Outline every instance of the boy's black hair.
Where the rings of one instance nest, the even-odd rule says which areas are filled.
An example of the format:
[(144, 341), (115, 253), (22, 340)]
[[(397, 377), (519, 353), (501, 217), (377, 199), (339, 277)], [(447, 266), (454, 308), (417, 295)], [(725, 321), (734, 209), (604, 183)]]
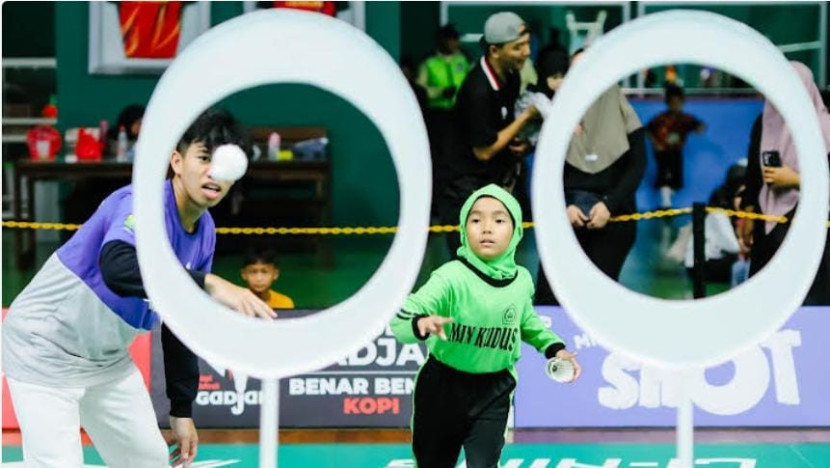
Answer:
[(684, 101), (685, 95), (683, 88), (674, 84), (667, 84), (665, 87), (665, 101), (667, 104), (671, 98), (677, 97)]
[(233, 144), (237, 145), (250, 155), (249, 144), (247, 135), (233, 115), (226, 110), (214, 108), (210, 108), (203, 112), (190, 126), (182, 136), (176, 147), (179, 152), (184, 154), (188, 146), (194, 143), (204, 143), (207, 149), (211, 154), (216, 147), (226, 144)]
[(274, 249), (267, 247), (250, 247), (244, 254), (242, 268), (258, 263), (267, 264), (274, 264), (276, 267), (276, 253)]

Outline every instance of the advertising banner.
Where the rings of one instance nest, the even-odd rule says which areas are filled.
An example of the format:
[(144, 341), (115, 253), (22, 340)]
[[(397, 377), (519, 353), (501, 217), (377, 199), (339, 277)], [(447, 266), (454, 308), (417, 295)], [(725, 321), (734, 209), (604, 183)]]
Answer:
[[(279, 427), (313, 428), (318, 427), (408, 427), (412, 408), (411, 402), (415, 376), (426, 355), (424, 343), (404, 345), (398, 342), (387, 327), (372, 343), (325, 369), (312, 373), (285, 378), (280, 381)], [(193, 415), (199, 427), (255, 428), (259, 426), (259, 410), (262, 398), (259, 380), (209, 363), (200, 359), (200, 380)], [(158, 330), (154, 330), (153, 398), (159, 422), (165, 427), (168, 423), (169, 402), (164, 392), (163, 357)], [(314, 310), (291, 310), (292, 318), (319, 312)]]
[[(723, 364), (695, 372), (691, 393), (695, 408), (694, 422), (696, 426), (735, 426), (758, 427), (804, 426), (830, 426), (830, 400), (825, 396), (830, 385), (830, 375), (826, 361), (830, 348), (827, 332), (830, 328), (830, 307), (803, 307), (796, 312), (780, 330), (764, 341)], [(655, 427), (676, 425), (677, 378), (668, 371), (646, 367), (602, 348), (589, 336), (576, 327), (563, 310), (557, 307), (537, 307), (538, 312), (567, 343), (569, 349), (577, 351), (583, 374), (575, 384), (560, 384), (549, 379), (544, 372), (545, 358), (525, 344), (518, 366), (519, 384), (515, 397), (516, 427)]]

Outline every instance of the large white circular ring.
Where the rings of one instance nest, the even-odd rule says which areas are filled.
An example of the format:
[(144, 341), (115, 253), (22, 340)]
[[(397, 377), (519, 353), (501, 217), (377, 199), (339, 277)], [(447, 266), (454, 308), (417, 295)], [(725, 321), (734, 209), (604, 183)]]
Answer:
[[(154, 308), (174, 332), (194, 351), (210, 362), (261, 378), (277, 378), (322, 368), (364, 345), (380, 332), (401, 305), (416, 280), (426, 243), (431, 189), (428, 140), (416, 99), (394, 61), (377, 43), (347, 23), (318, 14), (284, 10), (266, 10), (242, 16), (218, 25), (196, 40), (172, 63), (159, 82), (149, 102), (137, 148), (138, 155), (134, 175), (138, 256), (145, 286)], [(322, 313), (295, 320), (264, 321), (241, 316), (220, 305), (197, 287), (174, 256), (163, 223), (163, 183), (172, 149), (189, 124), (210, 105), (240, 90), (270, 83), (306, 83), (329, 91), (349, 101), (377, 126), (392, 155), (400, 186), (400, 216), (398, 232), (380, 268), (355, 295)]]
[[(828, 167), (825, 149), (813, 107), (799, 78), (778, 49), (759, 33), (744, 24), (712, 13), (685, 11), (670, 11), (646, 16), (613, 30), (591, 47), (569, 73), (556, 97), (541, 135), (533, 184), (533, 210), (540, 257), (553, 289), (574, 321), (603, 345), (650, 365), (676, 367), (713, 365), (722, 362), (775, 332), (802, 303), (816, 272), (827, 233), (828, 193)], [(579, 247), (564, 211), (563, 166), (572, 131), (595, 98), (623, 77), (647, 68), (669, 63), (707, 64), (739, 76), (751, 83), (780, 110), (793, 134), (799, 157), (802, 191), (797, 215), (779, 252), (761, 272), (739, 288), (717, 296), (693, 301), (660, 300), (630, 291), (601, 273)]]

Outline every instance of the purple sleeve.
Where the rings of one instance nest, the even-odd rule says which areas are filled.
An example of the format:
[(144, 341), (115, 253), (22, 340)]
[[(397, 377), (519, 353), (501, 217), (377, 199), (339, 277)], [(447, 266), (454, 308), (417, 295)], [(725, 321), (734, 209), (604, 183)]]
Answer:
[(102, 246), (111, 241), (122, 241), (134, 246), (136, 245), (134, 231), (135, 223), (135, 219), (133, 215), (133, 197), (132, 193), (125, 193), (125, 195), (117, 200), (113, 200), (113, 204), (109, 209), (110, 213), (106, 218), (105, 233), (103, 242), (101, 244)]
[(213, 220), (209, 213), (205, 213), (204, 219), (206, 224), (203, 238), (201, 244), (201, 261), (196, 265), (196, 270), (202, 272), (207, 273), (211, 273), (214, 256), (216, 240), (216, 228)]
[(207, 273), (210, 273), (212, 269), (213, 257), (213, 252), (212, 250), (205, 260), (197, 269), (199, 271)]

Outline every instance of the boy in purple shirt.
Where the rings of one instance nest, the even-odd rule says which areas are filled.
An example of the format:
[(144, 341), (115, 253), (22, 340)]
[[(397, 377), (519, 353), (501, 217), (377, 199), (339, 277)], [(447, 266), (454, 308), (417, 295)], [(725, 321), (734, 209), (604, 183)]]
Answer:
[[(162, 323), (162, 340), (168, 396), (171, 400), (170, 423), (176, 449), (170, 455), (156, 423), (151, 401), (127, 348), (137, 334), (151, 329), (158, 319), (144, 291), (135, 248), (133, 205), (133, 187), (129, 185), (112, 193), (71, 239), (54, 253), (12, 304), (3, 327), (3, 366), (22, 431), (24, 458), (28, 466), (83, 466), (79, 426), (85, 429), (108, 466), (165, 467), (170, 463), (188, 465), (195, 458), (198, 440), (190, 409), (198, 388), (198, 359)], [(219, 203), (233, 184), (209, 177), (212, 151), (221, 144), (241, 144), (244, 136), (233, 117), (225, 111), (209, 110), (200, 115), (182, 137), (171, 157), (173, 176), (165, 186), (165, 222), (169, 240), (180, 262), (200, 286), (218, 301), (245, 315), (272, 319), (276, 314), (250, 291), (210, 274), (215, 244), (215, 226), (207, 209)]]

